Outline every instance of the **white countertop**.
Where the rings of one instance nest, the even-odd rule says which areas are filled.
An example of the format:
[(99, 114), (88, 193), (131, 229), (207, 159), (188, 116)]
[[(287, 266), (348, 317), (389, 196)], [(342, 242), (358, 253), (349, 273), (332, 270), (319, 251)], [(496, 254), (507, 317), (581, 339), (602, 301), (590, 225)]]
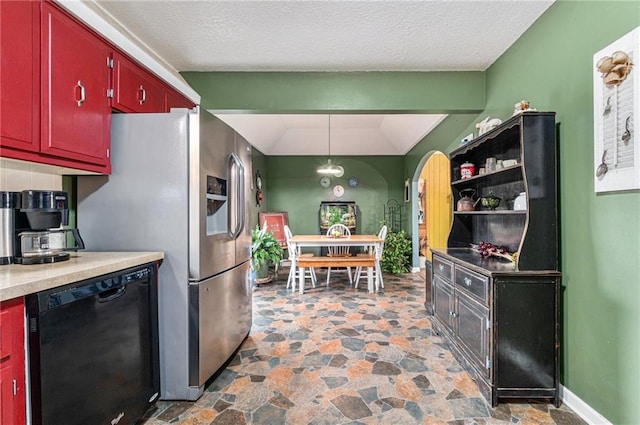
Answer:
[(0, 266), (0, 301), (3, 301), (64, 285), (147, 263), (164, 259), (164, 252), (84, 252), (72, 252), (69, 260), (48, 264), (28, 265), (16, 264)]

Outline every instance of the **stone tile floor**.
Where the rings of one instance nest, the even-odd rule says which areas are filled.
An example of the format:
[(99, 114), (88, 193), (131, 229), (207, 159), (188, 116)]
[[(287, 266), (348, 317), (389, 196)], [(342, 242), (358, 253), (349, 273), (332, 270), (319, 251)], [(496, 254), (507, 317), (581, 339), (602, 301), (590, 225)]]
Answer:
[[(571, 409), (541, 402), (531, 403), (502, 404), (492, 409), (482, 397), (475, 383), (454, 358), (439, 336), (432, 335), (430, 319), (424, 307), (424, 273), (397, 276), (385, 275), (385, 289), (375, 294), (367, 294), (365, 281), (356, 289), (350, 287), (344, 273), (332, 273), (332, 283), (328, 288), (323, 284), (300, 295), (286, 288), (286, 269), (273, 282), (255, 287), (253, 296), (253, 326), (250, 334), (226, 368), (209, 382), (203, 396), (196, 402), (158, 402), (150, 409), (142, 423), (146, 425), (178, 424), (183, 425), (253, 425), (304, 424), (316, 425), (359, 424), (445, 424), (456, 425), (479, 424), (585, 424)], [(323, 282), (324, 273), (318, 272), (319, 282)]]

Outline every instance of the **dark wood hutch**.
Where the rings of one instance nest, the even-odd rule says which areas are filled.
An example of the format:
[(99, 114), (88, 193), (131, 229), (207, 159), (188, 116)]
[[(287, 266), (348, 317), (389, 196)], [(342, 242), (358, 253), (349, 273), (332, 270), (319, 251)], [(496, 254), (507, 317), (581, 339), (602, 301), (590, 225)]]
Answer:
[[(433, 250), (430, 292), (426, 298), (433, 315), (434, 330), (448, 341), (452, 351), (477, 382), (485, 398), (495, 407), (501, 399), (526, 398), (546, 398), (559, 405), (558, 348), (560, 274), (558, 270), (557, 177), (555, 112), (524, 112), (511, 118), (495, 128), (450, 153), (453, 201), (453, 221), (446, 249)], [(474, 211), (457, 211), (457, 203), (463, 189), (473, 189), (479, 198), (492, 193), (502, 199), (495, 211), (478, 205)], [(470, 245), (488, 242), (516, 255), (514, 261), (492, 256), (484, 258)], [(508, 163), (504, 167), (478, 174), (477, 170), (484, 165), (488, 157)], [(459, 171), (465, 162), (475, 164), (476, 174), (462, 180)], [(513, 198), (524, 192), (526, 208), (513, 210)]]

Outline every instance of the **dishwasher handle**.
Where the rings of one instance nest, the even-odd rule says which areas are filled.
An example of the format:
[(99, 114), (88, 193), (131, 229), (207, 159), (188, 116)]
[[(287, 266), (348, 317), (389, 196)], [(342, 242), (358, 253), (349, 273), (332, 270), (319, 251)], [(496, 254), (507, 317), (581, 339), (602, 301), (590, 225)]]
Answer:
[(33, 295), (37, 298), (36, 305), (37, 311), (41, 312), (87, 298), (92, 297), (98, 298), (98, 301), (103, 303), (111, 301), (124, 295), (127, 286), (135, 282), (143, 284), (150, 282), (151, 277), (156, 275), (155, 266), (145, 265), (141, 267), (131, 268), (68, 285), (62, 287), (40, 292)]
[(126, 286), (122, 285), (120, 288), (116, 288), (103, 292), (98, 295), (98, 303), (106, 303), (114, 300), (124, 295), (126, 291)]

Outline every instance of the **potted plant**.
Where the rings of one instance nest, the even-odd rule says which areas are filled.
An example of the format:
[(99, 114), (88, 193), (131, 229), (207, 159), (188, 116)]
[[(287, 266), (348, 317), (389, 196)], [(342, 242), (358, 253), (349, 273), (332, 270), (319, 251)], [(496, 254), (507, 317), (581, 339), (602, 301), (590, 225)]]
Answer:
[(329, 210), (329, 227), (333, 225), (333, 224), (342, 223), (342, 216), (343, 214), (341, 209), (337, 207), (331, 207)]
[(252, 269), (256, 274), (256, 283), (265, 283), (271, 281), (271, 277), (268, 274), (268, 268), (270, 264), (275, 264), (279, 263), (283, 256), (283, 251), (278, 242), (275, 238), (272, 232), (266, 229), (262, 229), (258, 225), (251, 231), (252, 241), (251, 253), (252, 255)]
[(411, 256), (412, 252), (411, 241), (403, 230), (396, 232), (389, 232), (385, 240), (384, 245), (383, 253), (381, 261), (381, 267), (383, 271), (394, 274), (400, 274), (408, 272), (411, 262)]

